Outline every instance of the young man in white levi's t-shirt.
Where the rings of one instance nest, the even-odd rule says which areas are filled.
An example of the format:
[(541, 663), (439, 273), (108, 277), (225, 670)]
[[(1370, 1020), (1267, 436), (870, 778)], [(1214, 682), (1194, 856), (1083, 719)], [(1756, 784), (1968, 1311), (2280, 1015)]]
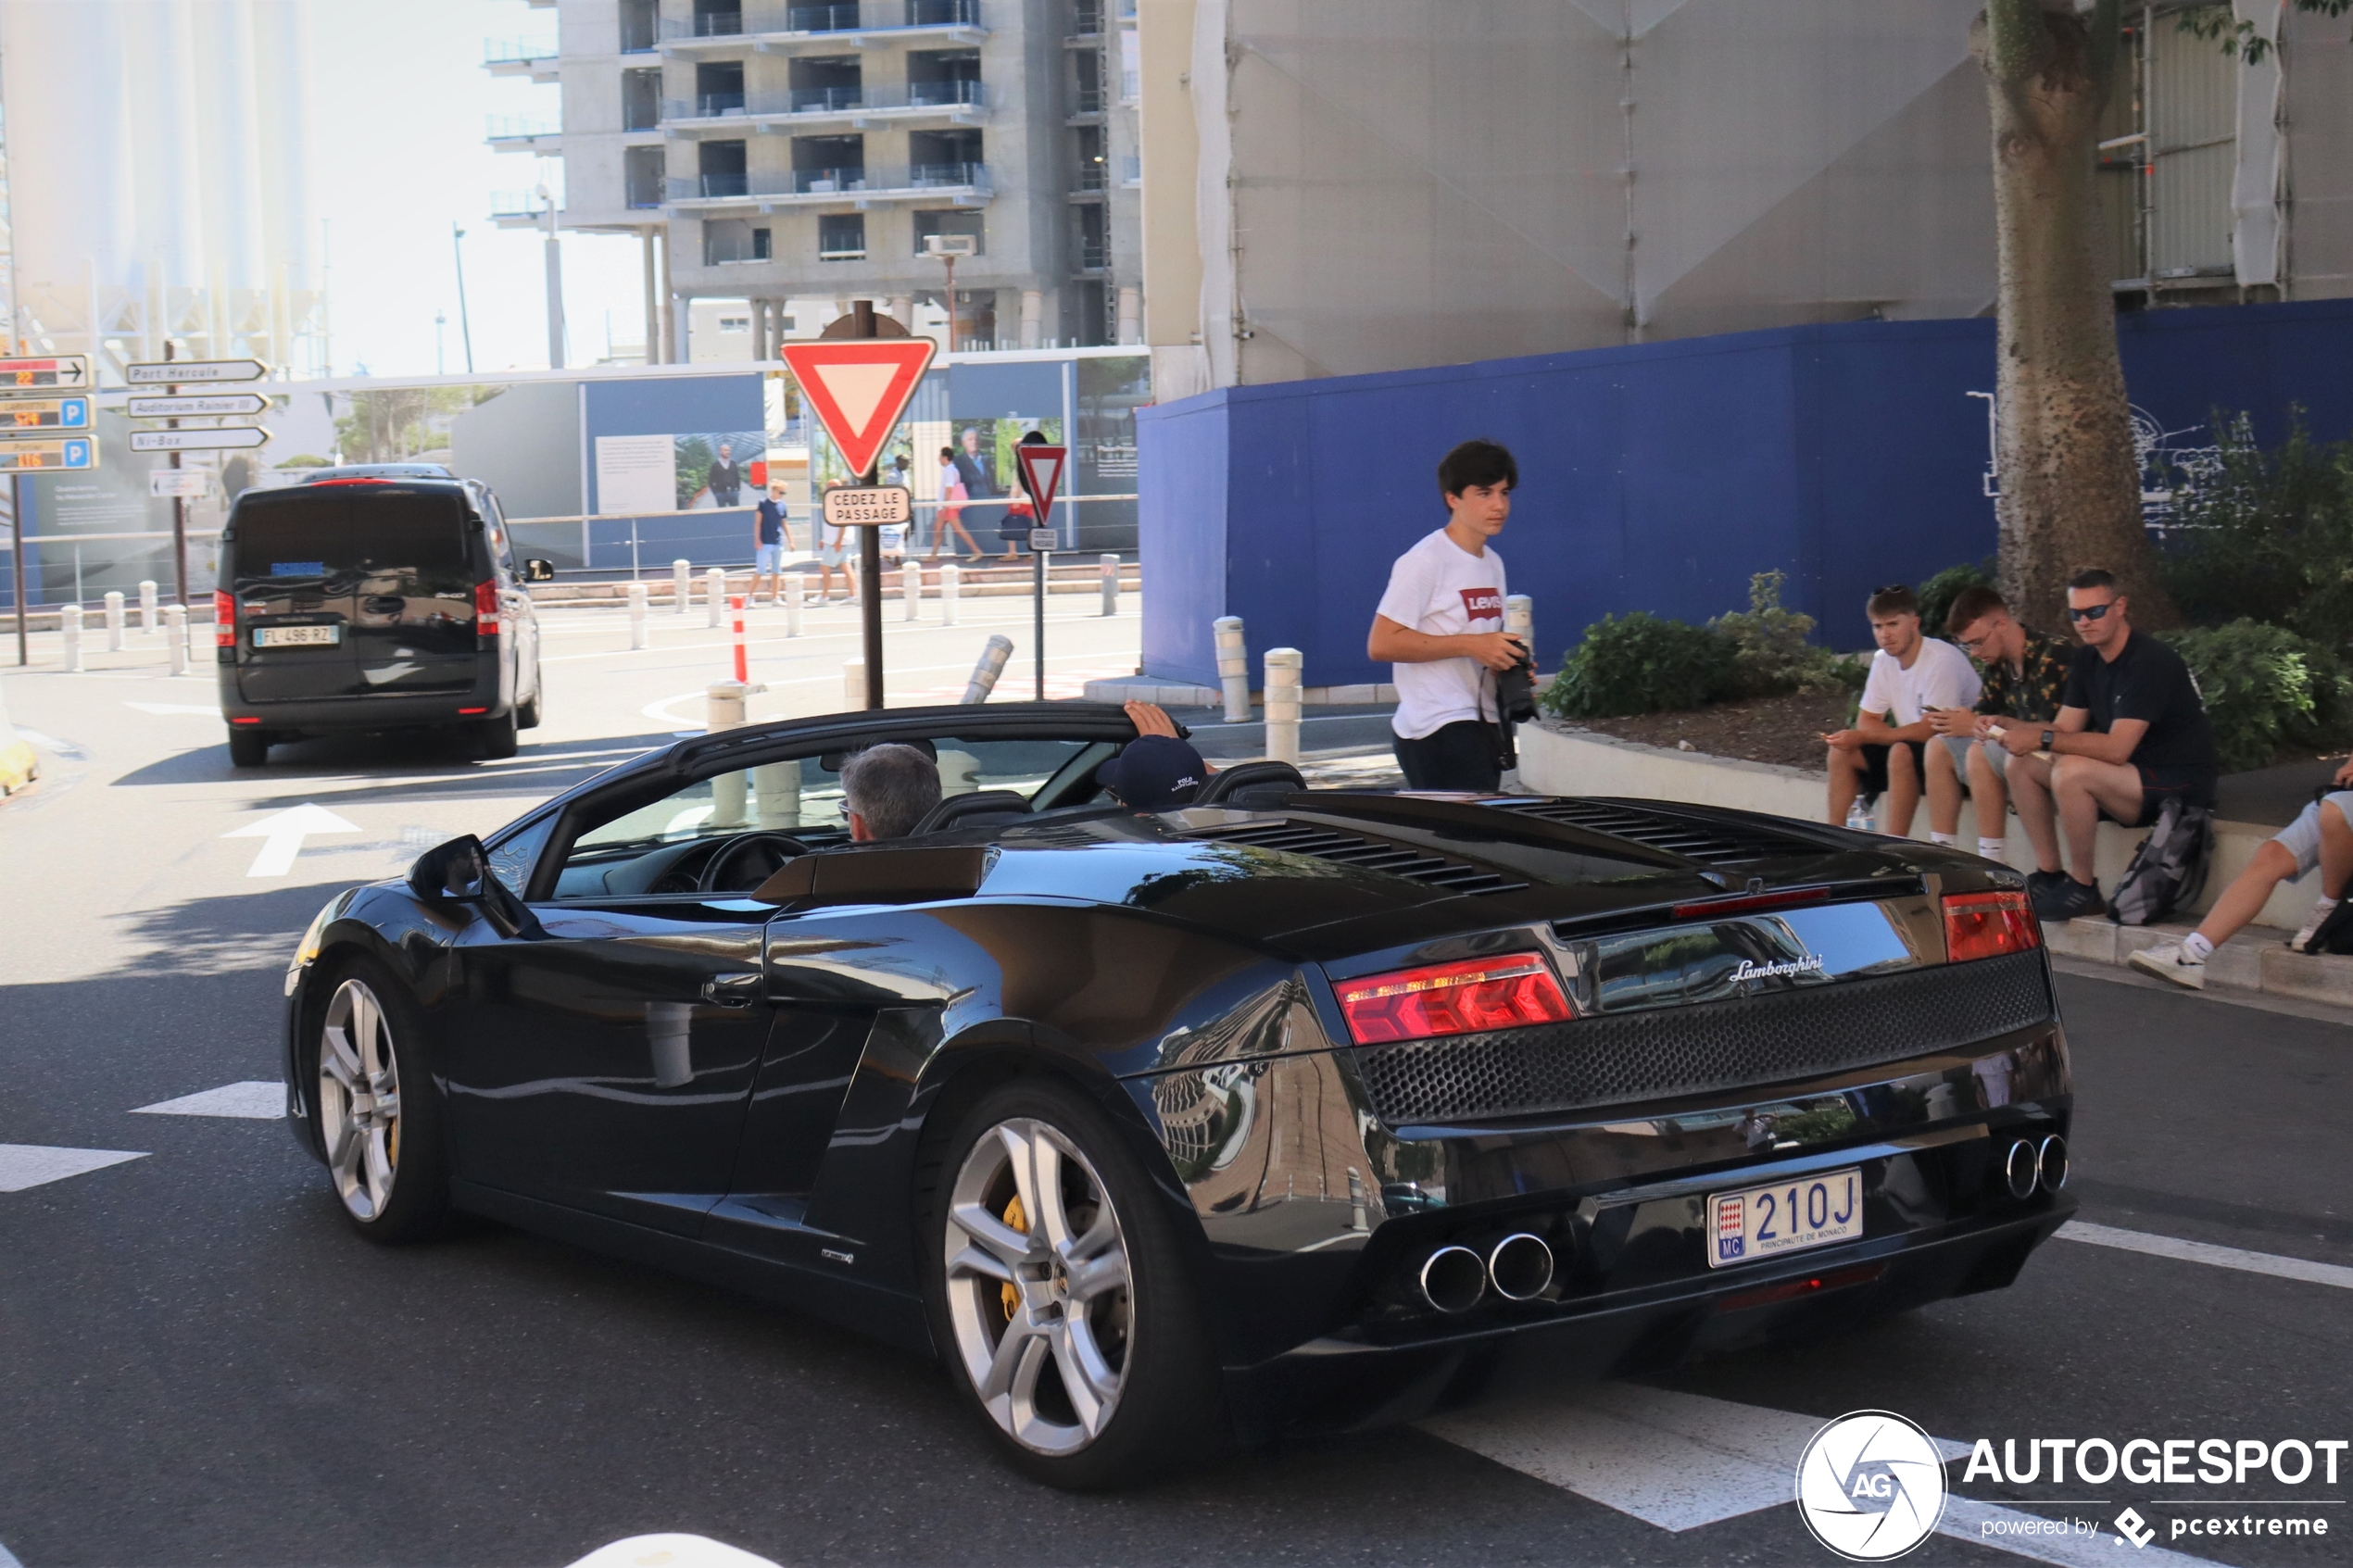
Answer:
[(1391, 663), (1400, 703), (1392, 721), (1394, 749), (1410, 789), (1492, 791), (1500, 785), (1500, 734), (1492, 672), (1510, 669), (1522, 657), (1521, 644), (1502, 631), (1506, 583), (1504, 562), (1488, 545), (1505, 526), (1518, 471), (1510, 452), (1496, 443), (1476, 439), (1457, 445), (1441, 462), (1438, 478), (1450, 518), (1443, 528), (1424, 537), (1396, 560), (1368, 637), (1368, 658)]

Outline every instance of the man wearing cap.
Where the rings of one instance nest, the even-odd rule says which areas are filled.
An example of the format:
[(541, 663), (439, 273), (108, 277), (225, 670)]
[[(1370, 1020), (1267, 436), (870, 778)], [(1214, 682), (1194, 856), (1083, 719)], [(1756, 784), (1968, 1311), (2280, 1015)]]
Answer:
[(1211, 771), (1195, 748), (1177, 735), (1174, 721), (1157, 705), (1133, 701), (1126, 705), (1126, 712), (1138, 730), (1138, 737), (1099, 768), (1096, 780), (1133, 810), (1150, 812), (1168, 810), (1189, 803)]

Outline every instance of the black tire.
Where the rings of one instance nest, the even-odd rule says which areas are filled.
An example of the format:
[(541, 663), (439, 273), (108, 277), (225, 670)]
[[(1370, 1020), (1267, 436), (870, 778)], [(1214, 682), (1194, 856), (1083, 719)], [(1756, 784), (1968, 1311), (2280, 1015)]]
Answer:
[(473, 752), (480, 759), (501, 759), (515, 757), (518, 749), (518, 720), (512, 710), (498, 718), (478, 721), (473, 727)]
[(266, 765), (271, 738), (266, 734), (258, 730), (232, 728), (228, 733), (228, 749), (232, 766), (238, 768), (258, 768)]
[[(327, 1170), (330, 1190), (348, 1224), (371, 1241), (396, 1246), (436, 1238), (450, 1228), (448, 1164), (442, 1108), (426, 1060), (426, 1035), (420, 1011), (409, 990), (379, 961), (358, 955), (333, 971), (298, 1059), (308, 1073), (306, 1087)], [(352, 1074), (354, 1062), (363, 1070), (387, 1063), (397, 1108), (387, 1121), (375, 1116), (347, 1164), (340, 1130), (363, 1119), (346, 1115), (355, 1099), (340, 1080)], [(371, 1050), (366, 1028), (342, 1005), (355, 985), (373, 1000), (382, 1025)], [(328, 1030), (340, 1026), (348, 1052), (342, 1075), (327, 1070)], [(380, 1070), (357, 1074), (370, 1085), (371, 1112), (379, 1111), (384, 1077)], [(380, 1185), (374, 1181), (370, 1153), (382, 1155), (388, 1171)], [(372, 1152), (367, 1140), (377, 1131), (384, 1135)]]
[[(1216, 1358), (1165, 1198), (1104, 1113), (1066, 1081), (1044, 1076), (1021, 1078), (989, 1092), (948, 1135), (926, 1149), (918, 1192), (918, 1254), (935, 1342), (942, 1348), (950, 1378), (1013, 1466), (1033, 1479), (1064, 1489), (1090, 1490), (1161, 1479), (1215, 1458), (1230, 1442)], [(1033, 1280), (1031, 1294), (1000, 1306), (1001, 1293), (1017, 1288), (970, 1270), (950, 1272), (950, 1241), (962, 1252), (978, 1249), (952, 1215), (968, 1171), (977, 1179), (994, 1160), (1005, 1160), (996, 1129), (1045, 1127), (1083, 1158), (1076, 1168), (1057, 1150), (1068, 1191), (1083, 1194), (1099, 1185), (1114, 1218), (1112, 1236), (1124, 1249), (1126, 1281), (1093, 1299), (1081, 1298), (1075, 1273)], [(1086, 1421), (1065, 1386), (1059, 1347), (1040, 1323), (1085, 1329), (1107, 1366), (1115, 1360), (1116, 1390), (1093, 1435), (1054, 1442), (1051, 1433), (1086, 1434)], [(1026, 1431), (1049, 1434), (1049, 1447), (1016, 1435), (1012, 1426), (1023, 1423), (1018, 1370), (1007, 1380), (1013, 1389), (993, 1412), (973, 1365), (979, 1355), (981, 1378), (990, 1373), (989, 1355), (1005, 1349), (1017, 1320), (1029, 1341), (1048, 1341), (1032, 1374)], [(1002, 1205), (1003, 1194), (984, 1186), (963, 1194), (992, 1219), (1013, 1210)], [(1070, 1205), (1068, 1229), (1089, 1229), (1101, 1223), (1101, 1206)], [(1041, 1273), (1053, 1273), (1051, 1247), (1033, 1251)], [(995, 1355), (1000, 1364), (1027, 1365), (1029, 1357)]]
[(541, 722), (544, 687), (538, 670), (535, 666), (532, 696), (528, 701), (517, 708), (516, 724), (519, 729), (537, 728)]

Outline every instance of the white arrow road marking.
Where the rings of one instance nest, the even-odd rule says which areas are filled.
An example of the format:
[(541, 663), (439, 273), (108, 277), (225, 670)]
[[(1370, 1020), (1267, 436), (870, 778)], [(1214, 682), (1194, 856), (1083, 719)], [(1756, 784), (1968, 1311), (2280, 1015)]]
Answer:
[(282, 1084), (272, 1081), (245, 1081), (135, 1109), (133, 1114), (178, 1115), (256, 1119), (280, 1119), (283, 1117), (286, 1091)]
[(228, 838), (259, 837), (266, 841), (246, 872), (248, 877), (280, 876), (288, 873), (306, 836), (310, 834), (356, 833), (361, 830), (333, 812), (314, 803), (302, 804), (221, 835)]
[(14, 1192), (148, 1156), (145, 1151), (123, 1151), (0, 1144), (0, 1192)]

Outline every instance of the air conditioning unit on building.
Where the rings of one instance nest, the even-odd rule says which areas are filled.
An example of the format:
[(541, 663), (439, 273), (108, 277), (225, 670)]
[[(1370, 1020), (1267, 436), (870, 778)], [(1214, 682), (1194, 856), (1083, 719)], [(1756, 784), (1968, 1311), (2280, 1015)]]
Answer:
[(936, 233), (925, 236), (926, 253), (936, 257), (971, 257), (977, 254), (977, 239), (973, 235)]

